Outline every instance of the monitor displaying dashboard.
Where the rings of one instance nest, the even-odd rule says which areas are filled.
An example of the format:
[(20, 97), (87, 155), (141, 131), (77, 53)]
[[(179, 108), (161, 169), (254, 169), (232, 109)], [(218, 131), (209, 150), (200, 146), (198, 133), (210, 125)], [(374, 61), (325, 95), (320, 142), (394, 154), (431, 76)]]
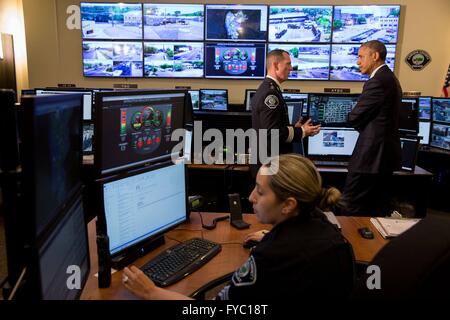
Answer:
[(205, 40), (210, 41), (260, 41), (265, 42), (267, 37), (267, 5), (247, 5), (225, 4), (206, 4), (206, 33)]
[(203, 111), (228, 111), (228, 89), (200, 89), (200, 109)]
[(103, 175), (130, 168), (145, 165), (149, 163), (171, 157), (173, 149), (177, 142), (171, 140), (172, 133), (177, 129), (184, 128), (186, 99), (189, 97), (185, 91), (179, 90), (157, 90), (153, 91), (147, 90), (138, 91), (104, 92), (96, 94), (96, 101), (98, 116), (94, 125), (95, 135), (94, 147), (95, 157), (94, 165), (98, 174)]
[(104, 212), (104, 216), (98, 217), (106, 222), (106, 228), (109, 239), (109, 251), (113, 259), (120, 255), (142, 255), (143, 248), (150, 242), (170, 229), (186, 221), (188, 213), (186, 186), (186, 175), (184, 163), (174, 164), (170, 161), (168, 163), (155, 165), (147, 168), (106, 179), (100, 181), (100, 185)]
[(312, 137), (308, 137), (308, 155), (313, 157), (334, 158), (350, 157), (352, 154), (358, 138), (360, 134), (355, 129), (342, 127), (322, 127), (320, 133)]
[(313, 122), (326, 126), (346, 126), (348, 114), (351, 112), (358, 102), (359, 94), (325, 94), (309, 93), (309, 116)]
[(450, 98), (433, 98), (432, 101), (432, 105), (433, 121), (441, 122), (443, 123), (450, 124)]

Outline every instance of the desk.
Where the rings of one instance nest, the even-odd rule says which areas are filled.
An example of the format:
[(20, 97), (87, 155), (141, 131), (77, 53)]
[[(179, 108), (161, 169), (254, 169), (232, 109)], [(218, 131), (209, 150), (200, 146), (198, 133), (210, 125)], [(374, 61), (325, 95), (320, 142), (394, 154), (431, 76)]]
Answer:
[[(209, 282), (235, 270), (245, 262), (249, 255), (249, 250), (242, 247), (243, 240), (246, 234), (263, 229), (270, 229), (270, 225), (263, 225), (256, 220), (256, 214), (244, 214), (244, 219), (251, 224), (250, 229), (244, 230), (233, 229), (227, 221), (217, 223), (217, 228), (213, 230), (202, 230), (199, 213), (192, 213), (190, 223), (186, 223), (165, 234), (166, 244), (152, 251), (143, 257), (135, 261), (134, 265), (140, 267), (163, 250), (176, 244), (175, 240), (183, 241), (195, 237), (202, 237), (222, 244), (222, 251), (203, 267), (184, 279), (167, 288), (171, 290), (189, 295)], [(369, 218), (361, 217), (337, 217), (342, 227), (342, 233), (352, 244), (357, 262), (369, 262), (382, 247), (387, 243), (370, 223)], [(94, 275), (98, 269), (97, 251), (95, 238), (95, 221), (91, 221), (88, 226), (89, 238), (89, 246), (91, 262), (91, 271), (87, 282), (80, 299), (111, 300), (137, 299), (125, 289), (121, 282), (122, 276), (122, 270), (113, 274), (110, 288), (104, 289), (98, 289), (98, 280)], [(357, 228), (366, 226), (373, 230), (375, 236), (374, 240), (363, 239), (358, 233)], [(213, 218), (222, 214), (208, 213), (203, 213), (204, 223), (210, 223)]]

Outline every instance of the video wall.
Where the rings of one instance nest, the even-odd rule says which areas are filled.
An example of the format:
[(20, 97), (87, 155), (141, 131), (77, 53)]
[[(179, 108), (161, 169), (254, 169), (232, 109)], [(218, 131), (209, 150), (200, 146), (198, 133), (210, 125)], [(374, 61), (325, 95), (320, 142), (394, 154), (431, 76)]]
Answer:
[(302, 80), (365, 81), (367, 76), (361, 75), (356, 63), (359, 45), (370, 40), (379, 40), (386, 44), (388, 52), (386, 61), (389, 67), (394, 71), (400, 12), (400, 5), (348, 5), (342, 6), (320, 5), (297, 6), (287, 5), (186, 4), (126, 3), (94, 3), (81, 2), (83, 69), (85, 77), (190, 78), (257, 79), (265, 78), (265, 58), (267, 53), (278, 48), (286, 50), (291, 56), (293, 67), (289, 79)]

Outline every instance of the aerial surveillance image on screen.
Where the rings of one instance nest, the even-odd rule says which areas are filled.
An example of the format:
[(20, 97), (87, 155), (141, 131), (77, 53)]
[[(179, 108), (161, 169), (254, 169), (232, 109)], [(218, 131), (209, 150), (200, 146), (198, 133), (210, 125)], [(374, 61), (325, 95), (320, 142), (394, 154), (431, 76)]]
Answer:
[(232, 77), (241, 78), (249, 78), (260, 79), (264, 77), (265, 69), (265, 44), (248, 44), (242, 43), (238, 44), (234, 43), (206, 43), (206, 64), (205, 77), (228, 78)]
[(419, 119), (424, 120), (431, 120), (431, 97), (420, 97), (419, 100)]
[(159, 42), (144, 42), (144, 63), (145, 77), (173, 77), (196, 78), (203, 77), (204, 72), (203, 69), (204, 65), (203, 58), (203, 43), (181, 43)]
[(138, 42), (111, 42), (89, 41), (83, 41), (83, 53), (84, 75), (88, 77), (143, 77), (142, 54), (142, 43)]
[(430, 145), (435, 147), (442, 148), (448, 150), (450, 150), (450, 126), (433, 123), (432, 129), (431, 132), (431, 138)]
[(331, 36), (332, 6), (270, 6), (269, 13), (269, 41), (274, 42), (330, 42)]
[(204, 30), (204, 6), (200, 4), (144, 4), (144, 39), (151, 40), (203, 40)]
[(397, 34), (399, 23), (400, 9), (400, 5), (371, 5), (367, 6), (335, 6), (334, 10), (333, 27), (333, 43), (363, 43), (370, 40), (378, 40), (385, 43), (397, 43)]
[(83, 39), (120, 39), (125, 40), (138, 39), (142, 39), (142, 4), (106, 3), (87, 3), (85, 2), (80, 4), (81, 8), (82, 31)]
[(329, 128), (323, 127), (320, 133), (313, 137), (309, 137), (308, 146), (308, 155), (331, 155), (350, 156), (352, 153), (357, 141), (359, 134), (356, 130), (349, 128)]
[(347, 96), (319, 94), (310, 94), (309, 106), (310, 110), (309, 113), (313, 123), (319, 123), (323, 125), (346, 125), (348, 115), (356, 105), (358, 100), (358, 95)]
[(269, 44), (269, 52), (276, 49), (282, 49), (290, 53), (293, 69), (289, 75), (289, 79), (293, 79), (324, 80), (328, 80), (329, 74), (330, 45), (289, 45)]
[(450, 124), (450, 98), (433, 98), (432, 102), (433, 104), (433, 119), (434, 121), (445, 122)]
[(267, 6), (263, 5), (206, 5), (206, 40), (231, 40), (254, 41), (265, 41), (267, 34)]
[[(359, 67), (357, 64), (358, 52), (360, 45), (345, 44), (341, 45), (332, 44), (331, 53), (331, 63), (330, 80), (362, 81), (368, 80), (368, 75), (361, 74)], [(386, 45), (387, 52), (386, 63), (391, 70), (394, 71), (396, 49), (395, 45)]]

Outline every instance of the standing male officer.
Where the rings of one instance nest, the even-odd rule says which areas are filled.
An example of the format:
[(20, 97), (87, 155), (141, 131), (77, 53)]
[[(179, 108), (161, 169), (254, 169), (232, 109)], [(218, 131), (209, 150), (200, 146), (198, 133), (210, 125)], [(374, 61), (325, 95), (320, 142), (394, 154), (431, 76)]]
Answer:
[[(252, 111), (252, 127), (259, 133), (260, 129), (268, 129), (267, 150), (268, 156), (278, 156), (270, 151), (271, 129), (279, 129), (279, 154), (293, 153), (293, 147), (292, 142), (298, 142), (304, 137), (316, 135), (320, 130), (320, 125), (314, 126), (309, 118), (303, 125), (300, 118), (294, 126), (290, 126), (287, 106), (282, 96), (281, 83), (287, 80), (292, 68), (291, 60), (289, 54), (283, 50), (277, 49), (270, 52), (267, 57), (267, 76), (257, 90), (251, 101)], [(255, 177), (260, 165), (260, 160), (258, 159), (259, 165), (252, 167), (252, 172)]]

